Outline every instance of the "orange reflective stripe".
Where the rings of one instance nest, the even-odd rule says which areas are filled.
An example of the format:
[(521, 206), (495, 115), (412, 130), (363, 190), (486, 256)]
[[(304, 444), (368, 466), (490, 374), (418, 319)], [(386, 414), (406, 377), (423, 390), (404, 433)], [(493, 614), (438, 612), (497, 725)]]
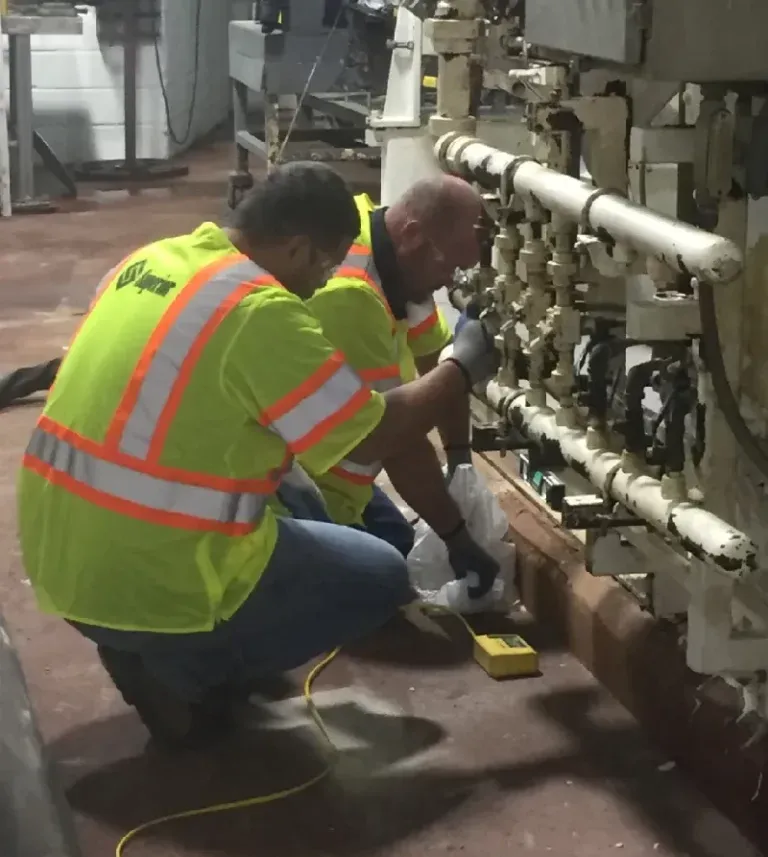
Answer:
[[(222, 320), (253, 290), (261, 286), (281, 287), (277, 281), (240, 254), (220, 259), (195, 274), (169, 305), (143, 350), (102, 443), (87, 438), (45, 416), (40, 418), (25, 455), (24, 466), (51, 482), (100, 507), (151, 523), (182, 529), (238, 535), (253, 532), (262, 519), (270, 494), (274, 494), (292, 463), (292, 455), (287, 449), (282, 464), (262, 479), (237, 479), (164, 466), (158, 462), (172, 421), (198, 359)], [(327, 368), (328, 381), (343, 396), (319, 415), (322, 420), (341, 420), (350, 403), (357, 408), (357, 398), (372, 395), (348, 366), (334, 364)], [(310, 390), (307, 399), (294, 406), (305, 409), (314, 392)], [(113, 281), (120, 265), (105, 278), (107, 285)], [(321, 431), (317, 418), (308, 427)], [(345, 373), (353, 377), (344, 386)]]
[(261, 277), (249, 282), (243, 283), (224, 299), (211, 316), (192, 344), (178, 372), (178, 376), (158, 420), (156, 430), (149, 447), (148, 460), (155, 463), (160, 459), (166, 437), (182, 399), (185, 388), (188, 384), (195, 366), (207, 344), (225, 317), (256, 287), (268, 285), (275, 286), (278, 282), (270, 277)]
[(433, 300), (429, 300), (421, 304), (408, 303), (407, 308), (408, 339), (414, 339), (426, 332), (432, 327), (438, 323), (438, 315), (437, 308)]
[(338, 465), (330, 469), (328, 472), (341, 479), (358, 486), (365, 487), (373, 485), (382, 465), (373, 465), (369, 467), (356, 466), (351, 462), (345, 460)]
[(369, 271), (363, 268), (349, 265), (341, 265), (334, 273), (333, 277), (354, 279), (358, 279), (363, 281), (377, 294), (392, 322), (394, 332), (395, 319), (390, 306), (379, 283), (370, 275)]
[(366, 386), (361, 385), (359, 390), (348, 400), (346, 404), (331, 415), (316, 425), (300, 439), (289, 444), (290, 448), (294, 455), (298, 455), (319, 443), (333, 430), (354, 417), (357, 412), (371, 399), (371, 392)]
[(371, 248), (358, 244), (353, 244), (347, 254), (340, 267), (334, 271), (332, 278), (342, 278), (361, 279), (378, 295), (391, 319), (394, 333), (396, 322), (390, 306), (383, 289), (380, 277), (375, 267)]
[(360, 376), (373, 391), (383, 393), (396, 388), (402, 384), (400, 368), (397, 364), (388, 366), (358, 371)]
[(287, 450), (282, 464), (265, 478), (243, 478), (224, 477), (147, 462), (113, 449), (108, 450), (100, 443), (87, 438), (43, 415), (38, 420), (38, 427), (78, 449), (88, 454), (99, 457), (137, 472), (186, 485), (234, 493), (246, 492), (270, 494), (277, 490), (283, 475), (290, 470), (292, 463), (292, 455)]
[(260, 423), (278, 433), (295, 456), (320, 442), (332, 430), (351, 418), (371, 398), (371, 391), (354, 371), (347, 365), (341, 352), (336, 351), (312, 375), (277, 402), (262, 411)]
[(416, 338), (427, 331), (437, 323), (438, 317), (436, 309), (433, 313), (417, 325), (408, 328), (408, 338), (412, 339)]
[(266, 427), (279, 420), (302, 403), (302, 401), (322, 387), (345, 363), (343, 354), (337, 350), (309, 377), (282, 398), (262, 411), (262, 422)]
[(184, 287), (176, 298), (172, 301), (150, 337), (141, 355), (116, 411), (105, 439), (106, 445), (115, 449), (119, 447), (125, 427), (138, 402), (144, 381), (156, 354), (160, 351), (163, 341), (174, 327), (182, 313), (204, 287), (219, 273), (248, 259), (244, 255), (236, 254), (220, 258), (198, 271)]
[(382, 380), (390, 378), (400, 378), (400, 368), (398, 364), (392, 364), (388, 366), (359, 370), (359, 374), (362, 379), (366, 381), (373, 381)]

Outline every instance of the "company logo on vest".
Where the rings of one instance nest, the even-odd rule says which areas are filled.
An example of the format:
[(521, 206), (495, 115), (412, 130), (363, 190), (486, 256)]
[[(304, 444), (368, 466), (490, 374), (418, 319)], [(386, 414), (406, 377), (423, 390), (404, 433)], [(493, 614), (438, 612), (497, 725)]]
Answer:
[(164, 297), (177, 286), (176, 282), (161, 277), (151, 271), (146, 260), (142, 260), (127, 266), (118, 277), (115, 285), (116, 291), (132, 285), (140, 292), (147, 292)]

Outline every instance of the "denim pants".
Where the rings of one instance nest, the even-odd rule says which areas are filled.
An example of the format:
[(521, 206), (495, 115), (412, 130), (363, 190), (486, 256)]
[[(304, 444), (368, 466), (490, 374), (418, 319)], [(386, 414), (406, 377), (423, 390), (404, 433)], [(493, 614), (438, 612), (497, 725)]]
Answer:
[(382, 491), (376, 493), (375, 504), (366, 517), (374, 532), (336, 525), (326, 521), (279, 518), (277, 546), (258, 585), (231, 619), (216, 626), (213, 631), (178, 635), (118, 631), (77, 623), (76, 629), (97, 644), (141, 654), (145, 666), (159, 680), (190, 701), (197, 701), (206, 691), (224, 685), (241, 685), (296, 668), (317, 656), (358, 639), (382, 626), (413, 598), (404, 556), (413, 540), (412, 528)]
[[(394, 503), (381, 488), (374, 484), (372, 498), (362, 514), (363, 526), (356, 525), (352, 528), (367, 532), (394, 546), (405, 558), (414, 546), (415, 533), (414, 529)], [(325, 509), (310, 492), (288, 486), (283, 483), (278, 495), (284, 506), (290, 511), (294, 518), (321, 521), (332, 523)]]

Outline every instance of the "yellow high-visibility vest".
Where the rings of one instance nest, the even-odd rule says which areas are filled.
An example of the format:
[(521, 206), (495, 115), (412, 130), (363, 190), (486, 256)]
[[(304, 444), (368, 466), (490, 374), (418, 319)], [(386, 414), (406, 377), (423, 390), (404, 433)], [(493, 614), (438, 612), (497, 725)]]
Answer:
[(385, 406), (380, 396), (368, 389), (328, 340), (304, 303), (238, 251), (215, 224), (205, 224), (192, 234), (164, 240), (138, 250), (107, 275), (65, 358), (24, 457), (18, 492), (20, 534), (24, 564), (42, 608), (71, 620), (118, 629), (174, 633), (209, 630), (235, 612), (257, 584), (273, 552), (278, 532), (271, 498), (295, 459), (310, 471), (322, 473), (342, 460), (380, 421)]
[[(328, 339), (343, 352), (347, 360), (372, 390), (383, 392), (417, 377), (415, 358), (437, 353), (451, 341), (451, 330), (432, 299), (423, 304), (406, 304), (407, 318), (399, 320), (395, 319), (382, 287), (382, 283), (373, 258), (369, 215), (377, 208), (366, 194), (355, 197), (362, 224), (361, 231), (342, 265), (336, 270), (332, 279), (309, 299), (308, 305), (319, 320)], [(380, 464), (362, 466), (346, 459), (323, 474), (312, 474), (323, 494), (330, 514), (335, 522), (349, 525), (362, 523), (362, 515), (373, 494), (373, 484), (381, 468)]]

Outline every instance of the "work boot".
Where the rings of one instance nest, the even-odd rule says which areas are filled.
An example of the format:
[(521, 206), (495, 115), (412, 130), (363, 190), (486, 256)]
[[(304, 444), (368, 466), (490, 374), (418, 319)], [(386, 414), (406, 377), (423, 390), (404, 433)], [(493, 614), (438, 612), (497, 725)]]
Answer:
[(145, 667), (140, 655), (103, 646), (98, 646), (99, 657), (104, 667), (126, 703), (134, 708), (155, 742), (170, 749), (192, 749), (210, 743), (230, 729), (233, 724), (233, 702), (227, 694), (211, 693), (200, 703), (191, 703), (181, 698), (155, 678)]

